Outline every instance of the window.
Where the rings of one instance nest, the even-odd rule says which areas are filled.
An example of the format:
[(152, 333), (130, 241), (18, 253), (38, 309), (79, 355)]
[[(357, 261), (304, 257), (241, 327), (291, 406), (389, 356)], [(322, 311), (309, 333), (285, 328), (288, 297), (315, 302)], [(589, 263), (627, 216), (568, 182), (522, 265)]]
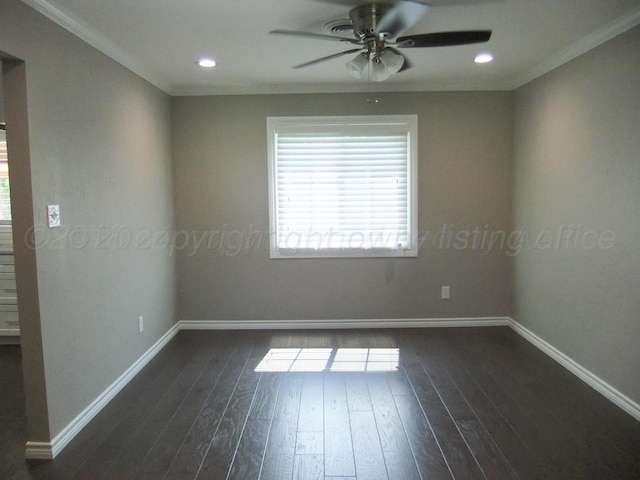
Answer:
[(294, 258), (356, 256), (364, 257), (417, 256), (417, 115), (401, 116), (313, 117), (271, 117), (267, 119), (269, 146), (270, 241), (271, 258)]
[(0, 132), (0, 225), (11, 225), (11, 210), (10, 197), (9, 174), (8, 168), (7, 145), (5, 134), (4, 125), (1, 125)]

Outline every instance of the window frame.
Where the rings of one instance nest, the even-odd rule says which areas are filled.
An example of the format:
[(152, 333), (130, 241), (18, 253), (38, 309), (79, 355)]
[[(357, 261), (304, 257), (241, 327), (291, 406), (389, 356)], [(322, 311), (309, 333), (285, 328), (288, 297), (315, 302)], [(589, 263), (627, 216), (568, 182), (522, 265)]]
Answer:
[[(268, 159), (269, 228), (270, 248), (270, 259), (307, 258), (360, 258), (383, 257), (418, 257), (418, 249), (418, 121), (418, 115), (362, 115), (360, 116), (317, 116), (267, 117)], [(302, 130), (311, 128), (327, 126), (336, 127), (344, 126), (348, 128), (361, 125), (364, 130), (371, 125), (380, 126), (388, 125), (396, 130), (400, 125), (407, 130), (407, 189), (408, 247), (402, 249), (386, 248), (296, 248), (287, 249), (277, 247), (278, 231), (277, 216), (278, 210), (276, 190), (277, 186), (276, 147), (277, 147), (276, 136), (278, 129), (298, 127)]]

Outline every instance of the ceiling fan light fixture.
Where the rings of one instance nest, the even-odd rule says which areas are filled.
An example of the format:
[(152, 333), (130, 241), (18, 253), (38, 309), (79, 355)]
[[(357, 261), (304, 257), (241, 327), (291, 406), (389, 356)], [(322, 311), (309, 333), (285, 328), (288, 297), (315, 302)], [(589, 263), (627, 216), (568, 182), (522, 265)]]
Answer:
[(381, 82), (388, 79), (392, 74), (383, 61), (379, 60), (371, 61), (371, 80), (375, 82)]
[(346, 63), (346, 67), (350, 74), (356, 78), (361, 79), (364, 71), (367, 67), (368, 63), (368, 59), (366, 57), (364, 53), (358, 53), (355, 58), (350, 61)]
[(398, 73), (404, 64), (405, 58), (401, 55), (400, 55), (389, 49), (385, 49), (382, 53), (380, 57), (380, 62), (385, 66), (391, 76), (392, 75)]

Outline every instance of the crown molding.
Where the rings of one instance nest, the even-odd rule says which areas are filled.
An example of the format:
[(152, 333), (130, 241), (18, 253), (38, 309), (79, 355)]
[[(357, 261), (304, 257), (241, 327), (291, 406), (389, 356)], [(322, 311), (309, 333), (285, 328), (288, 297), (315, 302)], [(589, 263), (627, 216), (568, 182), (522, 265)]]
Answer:
[(629, 14), (625, 15), (584, 37), (567, 48), (559, 52), (548, 59), (513, 79), (510, 89), (514, 90), (557, 68), (613, 38), (622, 33), (640, 24), (640, 7)]
[[(21, 0), (25, 3), (57, 24), (171, 96), (184, 96), (286, 94), (345, 93), (371, 93), (368, 86), (360, 83), (326, 84), (230, 85), (191, 87), (175, 87), (143, 65), (136, 59), (121, 49), (108, 39), (44, 0)], [(428, 82), (402, 83), (389, 82), (376, 85), (376, 92), (431, 92), (454, 91), (509, 91), (514, 90), (557, 68), (622, 33), (640, 24), (640, 7), (584, 37), (575, 43), (506, 83), (489, 84), (441, 83), (432, 84)]]
[(169, 93), (171, 88), (168, 82), (161, 78), (146, 67), (141, 65), (139, 61), (121, 49), (105, 37), (94, 31), (79, 21), (73, 18), (44, 0), (21, 0), (26, 4), (66, 30), (70, 32), (137, 75), (141, 77), (166, 93)]
[(407, 92), (486, 91), (507, 91), (512, 89), (511, 84), (492, 84), (438, 83), (418, 82), (399, 83), (387, 82), (376, 83), (372, 92), (372, 85), (362, 82), (327, 84), (287, 84), (232, 86), (228, 85), (178, 88), (169, 92), (173, 96), (215, 96), (238, 95), (305, 94), (344, 93), (360, 93), (365, 94)]

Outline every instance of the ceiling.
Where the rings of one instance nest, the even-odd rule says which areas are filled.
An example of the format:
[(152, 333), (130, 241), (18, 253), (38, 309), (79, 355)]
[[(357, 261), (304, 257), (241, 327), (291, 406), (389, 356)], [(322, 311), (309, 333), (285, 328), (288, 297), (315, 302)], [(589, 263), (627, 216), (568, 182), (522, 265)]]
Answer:
[[(354, 47), (337, 42), (269, 35), (270, 30), (287, 29), (329, 34), (325, 24), (335, 20), (347, 19), (350, 8), (368, 1), (348, 0), (22, 0), (56, 22), (165, 91), (174, 95), (340, 92), (377, 90), (390, 91), (467, 90), (498, 90), (515, 88), (640, 23), (640, 0), (440, 0), (426, 1), (434, 8), (407, 33), (426, 33), (450, 30), (491, 29), (494, 35), (487, 44), (404, 50), (415, 67), (374, 86), (350, 76), (344, 65), (352, 56), (343, 57), (302, 69), (291, 69), (295, 65)], [(486, 49), (496, 56), (492, 63), (479, 65), (472, 62), (475, 54)], [(200, 56), (212, 56), (218, 63), (214, 69), (204, 69), (195, 64)]]

